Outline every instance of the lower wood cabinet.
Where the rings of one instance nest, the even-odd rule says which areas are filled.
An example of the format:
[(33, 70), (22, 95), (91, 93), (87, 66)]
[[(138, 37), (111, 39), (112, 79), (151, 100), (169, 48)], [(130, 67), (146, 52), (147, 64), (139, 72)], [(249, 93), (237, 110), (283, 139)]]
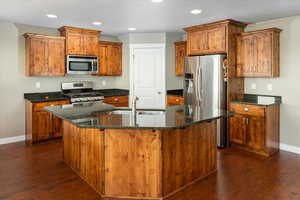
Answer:
[(62, 129), (62, 120), (56, 117), (50, 113), (43, 110), (43, 108), (49, 106), (54, 105), (58, 105), (69, 104), (69, 101), (56, 101), (54, 102), (49, 102), (35, 103), (27, 102), (25, 103), (26, 121), (26, 143), (28, 144), (32, 144), (37, 142), (54, 138), (58, 138), (62, 136), (61, 127)]
[(260, 106), (231, 103), (230, 106), (230, 110), (236, 113), (234, 116), (229, 119), (229, 123), (230, 141), (232, 145), (259, 154), (266, 156), (269, 156), (279, 151), (279, 129), (280, 121), (279, 117), (280, 113), (280, 108), (278, 104), (267, 106)]
[(175, 96), (169, 95), (167, 97), (167, 106), (171, 106), (182, 105), (184, 104), (184, 98), (179, 96)]
[(129, 97), (127, 96), (114, 96), (110, 97), (105, 97), (104, 99), (104, 103), (110, 104), (117, 107), (128, 107), (129, 103)]

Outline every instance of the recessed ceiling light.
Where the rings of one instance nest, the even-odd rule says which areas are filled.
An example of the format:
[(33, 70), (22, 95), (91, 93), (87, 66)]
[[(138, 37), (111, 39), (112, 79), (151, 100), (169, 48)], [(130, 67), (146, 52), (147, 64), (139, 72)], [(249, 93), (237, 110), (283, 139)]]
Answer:
[(195, 10), (191, 10), (190, 13), (196, 15), (203, 13), (202, 12), (202, 10), (198, 9), (193, 9)]
[(128, 28), (129, 31), (135, 31), (137, 29), (135, 28)]
[(52, 19), (57, 18), (58, 18), (58, 16), (53, 14), (47, 14), (46, 16), (49, 18), (54, 18)]
[(92, 23), (94, 24), (93, 25), (99, 26), (103, 24), (102, 23), (97, 21), (96, 21)]
[(163, 2), (163, 0), (150, 0), (154, 3), (159, 3)]

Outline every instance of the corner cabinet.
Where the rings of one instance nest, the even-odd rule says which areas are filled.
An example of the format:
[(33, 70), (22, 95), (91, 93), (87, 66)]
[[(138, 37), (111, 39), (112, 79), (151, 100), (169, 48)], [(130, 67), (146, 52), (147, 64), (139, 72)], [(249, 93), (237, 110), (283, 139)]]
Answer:
[(237, 77), (279, 77), (280, 73), (279, 69), (279, 65), (280, 43), (279, 45), (280, 37), (279, 39), (281, 30), (277, 28), (272, 28), (261, 30), (242, 33), (237, 37)]
[(46, 140), (62, 137), (62, 131), (61, 133), (62, 124), (62, 120), (56, 117), (50, 113), (46, 111), (42, 110), (44, 109), (44, 107), (55, 105), (58, 105), (69, 104), (69, 101), (65, 100), (67, 101), (59, 101), (47, 102), (35, 103), (27, 102), (25, 103), (26, 123), (26, 144), (31, 144), (39, 142)]
[(276, 104), (268, 106), (263, 106), (249, 105), (234, 103), (230, 103), (230, 111), (235, 112), (235, 115), (229, 119), (230, 131), (230, 142), (232, 145), (251, 152), (266, 156), (270, 156), (278, 152), (279, 148), (279, 136), (280, 116), (279, 118), (280, 110), (280, 106)]
[(26, 61), (25, 72), (26, 76), (65, 76), (65, 37), (60, 37), (41, 35), (30, 33), (25, 33), (23, 36), (25, 37), (26, 55), (25, 57)]
[(98, 56), (98, 42), (100, 34), (100, 31), (95, 30), (85, 29), (74, 27), (65, 26), (59, 29), (61, 35), (66, 37), (66, 54), (69, 55), (73, 55), (92, 56)]
[(185, 57), (187, 54), (187, 50), (186, 45), (187, 47), (187, 42), (185, 41), (181, 41), (183, 42), (176, 42), (175, 45), (175, 72), (176, 76), (182, 76), (184, 73), (184, 67)]
[(118, 76), (122, 75), (122, 43), (117, 42), (113, 42), (99, 41), (98, 44), (98, 55), (100, 67), (99, 74), (97, 75), (102, 76)]

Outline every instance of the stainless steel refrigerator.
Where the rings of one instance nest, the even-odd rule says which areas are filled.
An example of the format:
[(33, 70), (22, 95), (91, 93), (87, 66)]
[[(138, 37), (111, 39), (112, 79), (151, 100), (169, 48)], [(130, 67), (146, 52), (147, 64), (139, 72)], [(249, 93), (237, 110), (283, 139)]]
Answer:
[[(212, 112), (217, 109), (226, 109), (227, 103), (227, 90), (225, 72), (225, 68), (224, 63), (225, 55), (209, 55), (205, 56), (194, 56), (186, 57), (185, 62), (185, 71), (184, 90), (185, 104), (191, 106), (198, 106), (202, 110), (206, 112)], [(218, 120), (217, 141), (217, 146), (220, 148), (225, 148), (227, 145), (227, 122), (225, 118), (224, 118)]]

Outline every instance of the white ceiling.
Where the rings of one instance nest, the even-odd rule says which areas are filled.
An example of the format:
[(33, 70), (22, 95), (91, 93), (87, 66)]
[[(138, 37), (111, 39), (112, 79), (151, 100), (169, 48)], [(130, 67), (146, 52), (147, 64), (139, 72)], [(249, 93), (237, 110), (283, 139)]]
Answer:
[[(1, 2), (0, 13), (0, 20), (5, 20), (18, 23), (34, 25), (57, 28), (64, 25), (97, 29), (102, 30), (104, 34), (111, 34), (115, 35), (127, 32), (129, 27), (133, 27), (137, 28), (137, 32), (161, 32), (182, 31), (182, 27), (210, 22), (217, 20), (230, 18), (247, 22), (255, 22), (300, 14), (300, 0), (166, 0), (162, 3), (152, 3), (151, 0), (9, 0)], [(192, 15), (188, 12), (193, 9), (201, 9), (204, 11), (199, 15)], [(45, 15), (50, 13), (58, 15), (58, 19), (48, 19)], [(99, 21), (104, 24), (98, 27), (91, 24), (95, 21)]]

